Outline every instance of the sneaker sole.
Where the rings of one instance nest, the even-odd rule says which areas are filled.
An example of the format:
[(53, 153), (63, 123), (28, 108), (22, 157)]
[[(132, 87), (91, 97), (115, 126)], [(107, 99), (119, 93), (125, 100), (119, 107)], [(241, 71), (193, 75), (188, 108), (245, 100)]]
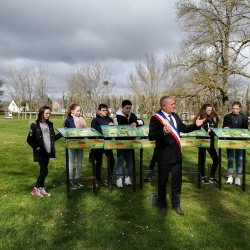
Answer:
[(35, 196), (41, 197), (41, 198), (45, 196), (41, 195), (36, 195), (31, 192), (32, 195)]

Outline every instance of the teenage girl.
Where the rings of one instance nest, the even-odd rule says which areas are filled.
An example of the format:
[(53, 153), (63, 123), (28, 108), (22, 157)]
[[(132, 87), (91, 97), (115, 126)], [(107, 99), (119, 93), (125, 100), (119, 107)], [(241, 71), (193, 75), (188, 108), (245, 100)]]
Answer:
[(44, 185), (45, 179), (48, 174), (48, 164), (50, 158), (55, 158), (55, 149), (54, 145), (56, 140), (62, 137), (61, 134), (55, 134), (54, 132), (53, 123), (48, 120), (51, 114), (51, 109), (47, 106), (42, 106), (39, 110), (38, 117), (35, 123), (31, 124), (29, 133), (27, 138), (27, 142), (33, 149), (33, 153), (34, 161), (39, 163), (40, 167), (40, 174), (37, 179), (36, 184), (31, 193), (33, 195), (41, 197), (46, 196), (50, 196), (50, 193), (46, 193)]
[[(83, 185), (79, 180), (81, 174), (83, 155), (83, 149), (70, 149), (68, 150), (69, 156), (69, 173), (70, 185), (72, 189), (75, 189), (83, 187)], [(77, 104), (73, 104), (68, 108), (67, 117), (64, 124), (65, 129), (66, 128), (84, 128), (88, 127), (86, 122), (81, 115), (81, 109), (79, 105)], [(75, 160), (76, 157), (76, 164), (75, 179), (73, 179), (73, 172)]]

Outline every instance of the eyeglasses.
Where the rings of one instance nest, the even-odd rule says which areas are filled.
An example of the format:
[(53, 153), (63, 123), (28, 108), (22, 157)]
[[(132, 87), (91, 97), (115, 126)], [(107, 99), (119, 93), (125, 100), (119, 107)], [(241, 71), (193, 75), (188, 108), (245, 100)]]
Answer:
[(107, 112), (109, 110), (100, 110), (102, 111), (106, 111)]

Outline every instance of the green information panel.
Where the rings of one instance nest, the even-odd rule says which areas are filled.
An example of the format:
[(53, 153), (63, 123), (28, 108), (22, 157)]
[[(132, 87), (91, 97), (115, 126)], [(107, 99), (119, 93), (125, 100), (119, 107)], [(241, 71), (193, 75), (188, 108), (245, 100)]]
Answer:
[(250, 141), (240, 140), (218, 140), (218, 148), (224, 148), (241, 149), (249, 149), (250, 147)]
[[(210, 147), (210, 139), (205, 139), (187, 138), (181, 138), (181, 143), (182, 147), (203, 147), (207, 148)], [(155, 141), (150, 141), (146, 139), (142, 140), (141, 141), (142, 148), (154, 148), (155, 146)]]
[(93, 149), (98, 148), (103, 148), (104, 144), (104, 139), (71, 139), (67, 139), (65, 140), (66, 146), (64, 146), (68, 149), (80, 149), (80, 148), (84, 149), (89, 148)]
[(151, 141), (147, 139), (141, 139), (141, 144), (142, 148), (154, 148), (155, 146), (155, 141)]
[(202, 128), (200, 130), (196, 130), (189, 133), (182, 133), (181, 131), (180, 136), (183, 137), (210, 137), (208, 133)]
[(103, 136), (106, 137), (112, 138), (113, 137), (140, 137), (140, 134), (137, 128), (138, 127), (130, 127), (130, 125), (119, 125), (113, 126), (105, 125), (101, 125), (102, 133), (103, 131)]
[(239, 138), (246, 139), (250, 139), (250, 132), (246, 129), (234, 129), (216, 128), (212, 128), (213, 132), (215, 133), (218, 138), (226, 138), (235, 139)]
[(141, 141), (139, 140), (105, 140), (104, 143), (104, 148), (107, 149), (136, 149), (134, 148), (140, 149), (141, 147)]
[(196, 141), (196, 147), (203, 148), (210, 148), (210, 139), (201, 139), (197, 138)]
[(181, 141), (182, 148), (183, 147), (196, 147), (196, 138), (181, 138), (180, 142)]
[(148, 137), (149, 131), (149, 125), (145, 125), (137, 127), (137, 129), (139, 132), (141, 137)]
[(99, 132), (92, 128), (57, 128), (58, 132), (61, 133), (64, 138), (68, 138), (85, 137), (90, 137), (88, 138), (95, 137), (103, 137), (103, 135), (99, 133)]

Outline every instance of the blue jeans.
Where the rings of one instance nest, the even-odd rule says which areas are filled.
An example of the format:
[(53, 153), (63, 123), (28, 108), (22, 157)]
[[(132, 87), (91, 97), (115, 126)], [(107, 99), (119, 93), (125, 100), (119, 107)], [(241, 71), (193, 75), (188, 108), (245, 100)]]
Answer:
[(126, 171), (125, 176), (128, 177), (131, 172), (132, 174), (133, 160), (133, 149), (119, 149), (121, 150), (117, 150), (117, 168), (116, 172), (117, 174), (117, 178), (123, 178), (122, 173), (123, 175), (123, 168), (124, 160), (126, 163)]
[(243, 151), (242, 149), (227, 149), (228, 166), (228, 173), (231, 174), (233, 173), (233, 169), (234, 161), (235, 159), (236, 167), (236, 174), (240, 175), (242, 171), (242, 167)]

